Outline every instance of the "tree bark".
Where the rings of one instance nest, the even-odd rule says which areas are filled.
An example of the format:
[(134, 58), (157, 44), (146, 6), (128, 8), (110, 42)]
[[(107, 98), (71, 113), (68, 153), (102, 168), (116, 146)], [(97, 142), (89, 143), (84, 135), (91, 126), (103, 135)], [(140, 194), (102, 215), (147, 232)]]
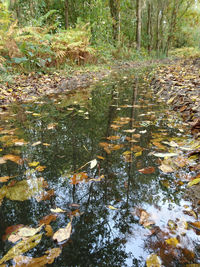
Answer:
[(119, 21), (120, 11), (119, 13), (120, 7), (119, 9), (120, 5), (120, 0), (109, 0), (109, 2), (110, 10), (112, 19), (113, 35), (113, 39), (116, 41), (120, 40), (119, 39), (119, 29), (120, 29), (119, 25)]
[(137, 13), (137, 21), (136, 36), (137, 50), (139, 51), (141, 48), (141, 31), (142, 23), (141, 8), (142, 10), (141, 4), (141, 0), (137, 0), (136, 15)]
[(65, 0), (65, 29), (68, 29), (69, 25), (69, 5), (68, 0)]
[(152, 45), (152, 27), (151, 29), (152, 25), (152, 7), (150, 2), (148, 2), (148, 18), (147, 27), (148, 43), (148, 51), (149, 55), (151, 53)]

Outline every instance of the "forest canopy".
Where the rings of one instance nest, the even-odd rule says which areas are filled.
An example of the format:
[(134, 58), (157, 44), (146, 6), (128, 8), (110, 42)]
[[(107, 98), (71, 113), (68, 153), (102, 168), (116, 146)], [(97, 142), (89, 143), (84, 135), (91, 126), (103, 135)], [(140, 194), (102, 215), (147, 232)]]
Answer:
[(57, 67), (72, 61), (78, 64), (95, 61), (95, 55), (96, 51), (100, 51), (101, 56), (118, 55), (118, 51), (111, 54), (106, 51), (113, 51), (120, 48), (124, 50), (128, 56), (138, 51), (144, 55), (149, 54), (158, 56), (163, 55), (168, 55), (169, 50), (173, 48), (188, 47), (199, 47), (199, 30), (200, 6), (198, 1), (192, 0), (75, 0), (38, 0), (34, 1), (30, 0), (2, 0), (0, 3), (0, 63), (2, 68), (5, 62), (23, 68), (27, 69), (57, 66)]

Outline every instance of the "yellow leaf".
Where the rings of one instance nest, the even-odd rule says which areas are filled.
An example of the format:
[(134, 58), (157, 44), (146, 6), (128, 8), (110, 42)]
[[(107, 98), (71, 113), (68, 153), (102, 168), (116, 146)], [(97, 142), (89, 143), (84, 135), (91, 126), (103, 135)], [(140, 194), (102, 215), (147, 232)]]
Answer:
[(187, 186), (190, 186), (188, 187), (198, 184), (200, 182), (200, 178), (197, 178), (195, 179), (190, 182), (189, 182)]
[(35, 161), (27, 164), (31, 167), (35, 167), (40, 163)]
[(160, 166), (159, 165), (159, 169), (165, 173), (171, 173), (175, 171), (172, 169), (173, 168), (167, 165), (163, 164)]
[(110, 205), (108, 205), (108, 208), (112, 210), (116, 210), (118, 209)]
[(51, 209), (50, 208), (51, 212), (56, 213), (62, 213), (67, 212), (59, 208), (55, 208), (57, 209)]
[(146, 261), (146, 263), (147, 267), (161, 267), (161, 261), (159, 257), (155, 254), (150, 254), (152, 255), (149, 255)]
[(0, 259), (0, 264), (4, 263), (5, 262), (12, 259), (16, 256), (18, 256), (28, 251), (36, 246), (40, 243), (42, 236), (42, 234), (38, 234), (36, 235), (31, 237), (25, 240), (23, 240), (18, 243), (8, 251), (6, 255), (5, 254), (1, 260)]
[(142, 151), (135, 153), (134, 156), (137, 157), (142, 155)]
[(179, 243), (180, 242), (176, 239), (178, 238), (171, 238), (164, 241), (169, 245), (176, 247)]

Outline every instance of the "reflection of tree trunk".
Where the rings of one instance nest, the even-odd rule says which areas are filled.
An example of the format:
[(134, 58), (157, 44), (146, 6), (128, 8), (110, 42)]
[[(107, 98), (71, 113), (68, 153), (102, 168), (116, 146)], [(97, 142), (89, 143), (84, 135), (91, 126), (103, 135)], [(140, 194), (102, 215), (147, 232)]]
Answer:
[[(138, 84), (138, 80), (136, 77), (136, 83), (134, 89), (133, 87), (132, 103), (132, 107), (130, 117), (131, 118), (130, 123), (130, 129), (133, 129), (134, 125), (135, 109), (135, 107), (137, 99)], [(134, 179), (131, 179), (131, 175), (133, 168), (133, 157), (131, 153), (131, 159), (128, 166), (128, 173), (127, 171), (128, 176), (127, 193), (127, 204), (128, 206), (129, 195), (131, 180), (135, 184), (133, 180)], [(131, 150), (131, 142), (129, 143), (130, 147), (130, 152)], [(132, 133), (131, 138), (132, 140), (134, 137)]]
[(136, 34), (137, 50), (139, 51), (141, 47), (141, 28), (142, 24), (141, 13), (142, 6), (141, 8), (141, 0), (137, 0), (137, 11), (136, 9), (137, 17), (137, 25)]
[(69, 25), (69, 5), (68, 0), (65, 0), (65, 29), (68, 29)]

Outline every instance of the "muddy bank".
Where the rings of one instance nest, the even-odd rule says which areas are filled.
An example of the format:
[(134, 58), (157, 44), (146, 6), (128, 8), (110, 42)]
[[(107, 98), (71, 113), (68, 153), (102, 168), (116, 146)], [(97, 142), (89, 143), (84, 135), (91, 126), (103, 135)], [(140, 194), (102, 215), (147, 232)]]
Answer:
[(60, 71), (48, 74), (42, 74), (34, 73), (18, 75), (14, 77), (12, 83), (8, 83), (0, 84), (0, 105), (6, 105), (13, 102), (18, 102), (29, 101), (34, 100), (43, 96), (48, 95), (68, 92), (69, 91), (82, 88), (86, 88), (92, 85), (114, 73), (128, 70), (129, 69), (136, 69), (153, 65), (161, 64), (167, 64), (171, 63), (171, 60), (165, 59), (161, 61), (159, 60), (153, 60), (141, 62), (134, 62), (128, 61), (114, 62), (112, 66), (107, 66), (107, 68), (99, 66), (99, 71), (88, 71), (83, 69), (81, 70), (75, 70), (70, 73), (63, 72)]
[[(181, 114), (184, 123), (187, 124), (193, 136), (196, 140), (200, 138), (200, 74), (199, 70), (200, 64), (200, 59), (191, 59), (184, 60), (178, 60), (175, 64), (159, 67), (155, 72), (151, 84), (154, 89), (156, 94), (163, 99), (169, 105), (176, 111)], [(197, 215), (200, 211), (200, 184), (195, 184), (187, 189), (184, 195), (184, 199), (192, 201), (193, 208)], [(200, 176), (200, 148), (196, 148), (194, 151), (185, 152), (187, 157), (196, 156), (197, 167), (194, 170), (191, 166), (189, 171), (193, 172), (194, 179)]]

